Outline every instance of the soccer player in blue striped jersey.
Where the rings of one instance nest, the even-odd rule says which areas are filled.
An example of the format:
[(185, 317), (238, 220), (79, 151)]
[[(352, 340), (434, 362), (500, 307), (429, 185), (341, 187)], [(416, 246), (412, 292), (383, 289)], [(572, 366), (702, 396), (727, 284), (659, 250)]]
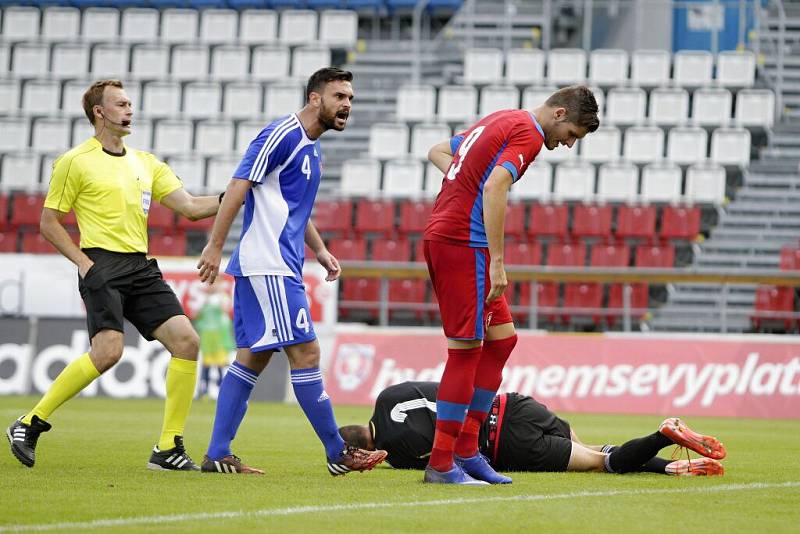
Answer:
[(210, 445), (200, 469), (204, 472), (264, 474), (262, 470), (246, 466), (231, 450), (231, 443), (246, 412), (248, 398), (259, 375), (266, 366), (273, 352), (282, 349), (290, 361), (292, 386), (298, 402), (325, 448), (329, 473), (334, 476), (371, 469), (386, 458), (386, 451), (368, 451), (347, 446), (339, 435), (330, 400), (324, 389), (320, 369), (320, 348), (314, 332), (303, 282), (304, 244), (308, 245), (328, 274), (326, 280), (334, 281), (342, 272), (336, 259), (327, 249), (310, 219), (311, 212), (321, 178), (321, 151), (319, 138), (327, 129), (344, 130), (353, 102), (352, 73), (336, 68), (323, 68), (312, 74), (306, 86), (306, 105), (298, 112), (281, 118), (267, 125), (252, 142), (225, 191), (209, 242), (203, 251), (198, 266), (201, 280), (212, 283), (218, 274), (224, 241), (243, 201), (245, 208), (241, 237), (225, 271), (235, 277), (234, 318), (237, 355), (221, 385)]

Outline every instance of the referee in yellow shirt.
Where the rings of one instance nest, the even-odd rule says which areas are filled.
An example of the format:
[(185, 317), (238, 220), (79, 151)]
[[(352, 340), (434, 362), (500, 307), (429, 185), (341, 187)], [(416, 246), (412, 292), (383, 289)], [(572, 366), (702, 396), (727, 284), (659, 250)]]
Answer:
[[(147, 220), (151, 202), (155, 201), (194, 221), (216, 214), (222, 197), (212, 196), (195, 197), (188, 193), (168, 166), (149, 153), (126, 147), (121, 138), (131, 133), (133, 110), (129, 99), (119, 80), (102, 80), (93, 84), (83, 96), (83, 108), (95, 131), (94, 136), (56, 159), (40, 223), (41, 234), (78, 267), (79, 289), (85, 304), (91, 349), (72, 362), (61, 372), (36, 406), (12, 424), (7, 431), (13, 455), (25, 466), (34, 467), (35, 449), (40, 434), (51, 429), (48, 419), (59, 406), (80, 392), (99, 376), (118, 362), (123, 352), (123, 318), (128, 319), (147, 340), (159, 340), (173, 355), (167, 370), (165, 413), (161, 436), (149, 459), (148, 468), (156, 470), (199, 470), (183, 446), (183, 432), (195, 389), (199, 339), (176, 296), (164, 281), (155, 259), (147, 259), (148, 243)], [(73, 209), (80, 229), (80, 248), (73, 244), (61, 221)]]

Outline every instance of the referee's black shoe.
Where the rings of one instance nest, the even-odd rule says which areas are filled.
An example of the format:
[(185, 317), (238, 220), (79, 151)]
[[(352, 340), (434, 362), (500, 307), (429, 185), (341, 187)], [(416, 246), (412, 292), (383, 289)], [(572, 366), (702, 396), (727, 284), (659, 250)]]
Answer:
[(161, 451), (156, 444), (154, 448), (147, 465), (148, 469), (155, 470), (195, 471), (201, 470), (188, 455), (184, 447), (182, 436), (175, 436), (174, 441), (175, 445), (172, 449)]
[(35, 461), (35, 450), (39, 436), (43, 432), (47, 432), (52, 428), (50, 424), (34, 415), (30, 425), (22, 423), (23, 415), (10, 426), (6, 429), (6, 435), (11, 447), (11, 451), (16, 458), (26, 467), (33, 468)]

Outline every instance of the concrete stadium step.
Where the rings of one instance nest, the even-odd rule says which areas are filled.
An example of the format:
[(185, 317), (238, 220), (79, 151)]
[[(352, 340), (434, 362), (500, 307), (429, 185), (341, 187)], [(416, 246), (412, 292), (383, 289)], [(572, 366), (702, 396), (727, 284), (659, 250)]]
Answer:
[[(659, 311), (665, 315), (658, 315), (649, 323), (652, 331), (693, 332), (721, 332), (723, 323), (719, 309), (688, 309), (684, 307), (673, 312), (663, 309)], [(751, 328), (749, 315), (738, 315), (732, 316), (728, 315), (726, 319), (726, 332), (748, 332)]]
[(787, 242), (796, 241), (798, 237), (797, 231), (792, 229), (771, 229), (767, 235), (762, 228), (723, 227), (714, 228), (711, 235), (713, 239), (721, 238), (722, 239), (731, 239), (733, 240), (742, 238), (755, 239), (774, 239)]
[(731, 218), (737, 218), (742, 215), (765, 216), (777, 216), (797, 218), (800, 223), (800, 205), (789, 202), (752, 202), (738, 201), (730, 204), (727, 208), (725, 215), (721, 221), (725, 221)]
[(702, 254), (748, 254), (771, 255), (779, 256), (780, 250), (783, 243), (781, 241), (769, 243), (742, 239), (736, 240), (712, 239), (702, 244)]
[[(758, 189), (747, 187), (742, 187), (736, 193), (736, 203), (741, 201), (752, 202), (800, 202), (800, 188), (796, 191), (788, 191), (784, 189)], [(798, 185), (800, 185), (800, 179), (798, 179)]]
[(773, 256), (766, 256), (754, 254), (714, 253), (703, 253), (695, 256), (695, 263), (697, 267), (730, 268), (771, 269), (778, 268), (779, 264), (779, 258), (777, 255)]

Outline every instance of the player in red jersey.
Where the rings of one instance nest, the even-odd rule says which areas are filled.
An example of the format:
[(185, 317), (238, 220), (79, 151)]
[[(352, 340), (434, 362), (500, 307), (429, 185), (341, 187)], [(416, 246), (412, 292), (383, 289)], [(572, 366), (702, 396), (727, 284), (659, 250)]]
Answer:
[(445, 335), (448, 339), (448, 357), (437, 398), (437, 422), (432, 452), (425, 474), (424, 482), (460, 484), (510, 483), (511, 479), (495, 472), (478, 452), (478, 434), (502, 380), (502, 368), (518, 340), (504, 293), (507, 283), (503, 260), (506, 201), (509, 187), (522, 177), (543, 146), (550, 151), (562, 144), (569, 147), (599, 126), (597, 103), (591, 90), (584, 86), (572, 86), (558, 90), (542, 105), (533, 110), (502, 110), (486, 116), (464, 132), (433, 147), (427, 157), (446, 175), (424, 235), (424, 253), (439, 305)]

